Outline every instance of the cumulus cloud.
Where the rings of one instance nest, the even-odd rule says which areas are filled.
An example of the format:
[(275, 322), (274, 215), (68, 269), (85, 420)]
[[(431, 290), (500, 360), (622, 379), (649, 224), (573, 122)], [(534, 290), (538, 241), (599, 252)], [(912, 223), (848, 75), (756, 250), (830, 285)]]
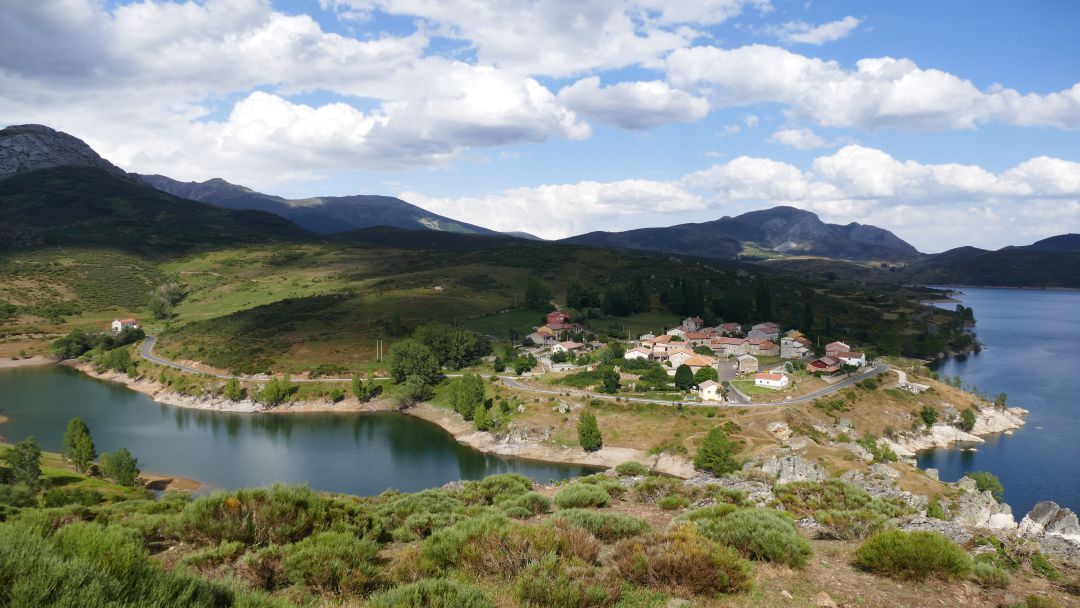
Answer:
[(789, 146), (801, 150), (807, 150), (828, 147), (832, 145), (822, 137), (811, 130), (804, 128), (798, 129), (782, 129), (775, 132), (769, 137), (769, 141), (780, 144)]
[(666, 60), (669, 80), (680, 89), (691, 90), (697, 85), (714, 106), (743, 106), (761, 103), (779, 103), (787, 105), (794, 114), (814, 121), (821, 126), (840, 127), (922, 129), (969, 129), (991, 121), (1020, 125), (1041, 125), (1069, 128), (1080, 128), (1080, 82), (1065, 91), (1043, 95), (1019, 93), (1015, 90), (996, 87), (982, 91), (966, 80), (936, 69), (923, 69), (910, 60), (885, 57), (859, 60), (854, 70), (843, 69), (838, 62), (806, 57), (774, 46), (752, 45), (733, 49), (700, 46), (676, 50)]
[(672, 122), (692, 122), (701, 119), (708, 113), (709, 107), (706, 100), (672, 88), (663, 81), (639, 82), (622, 82), (601, 88), (599, 77), (593, 76), (578, 81), (560, 90), (557, 99), (567, 108), (586, 117), (627, 129), (644, 130)]
[(779, 26), (768, 28), (770, 34), (786, 42), (819, 45), (846, 37), (860, 25), (861, 20), (852, 16), (847, 16), (843, 19), (814, 26), (804, 21), (797, 21), (787, 22)]

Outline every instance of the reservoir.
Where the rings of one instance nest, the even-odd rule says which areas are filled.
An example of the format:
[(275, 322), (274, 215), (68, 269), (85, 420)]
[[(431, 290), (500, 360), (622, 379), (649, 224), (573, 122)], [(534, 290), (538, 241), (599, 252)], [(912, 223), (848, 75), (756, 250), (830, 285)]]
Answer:
[(991, 398), (1002, 392), (1008, 395), (1008, 404), (1030, 410), (1026, 425), (1012, 434), (987, 437), (987, 443), (975, 445), (976, 451), (941, 449), (919, 453), (918, 466), (939, 468), (943, 480), (954, 481), (969, 471), (990, 471), (1000, 478), (1005, 488), (1005, 497), (1019, 520), (1038, 500), (1051, 500), (1080, 513), (1080, 292), (1070, 291), (966, 288), (956, 298), (974, 309), (977, 337), (983, 345), (983, 351), (942, 361), (935, 368), (942, 377), (960, 376), (965, 386), (973, 386)]
[(360, 413), (244, 414), (180, 408), (156, 403), (145, 395), (115, 384), (95, 380), (63, 365), (0, 370), (0, 414), (10, 419), (0, 427), (0, 437), (11, 443), (33, 434), (44, 450), (58, 452), (68, 419), (79, 416), (89, 425), (99, 454), (126, 447), (138, 458), (141, 469), (154, 473), (196, 479), (211, 489), (268, 485), (274, 482), (305, 484), (317, 490), (372, 496), (390, 488), (408, 492), (439, 486), (458, 479), (478, 479), (495, 473), (516, 472), (544, 482), (590, 473), (588, 468), (484, 454), (458, 443), (451, 435), (432, 423), (400, 413)]

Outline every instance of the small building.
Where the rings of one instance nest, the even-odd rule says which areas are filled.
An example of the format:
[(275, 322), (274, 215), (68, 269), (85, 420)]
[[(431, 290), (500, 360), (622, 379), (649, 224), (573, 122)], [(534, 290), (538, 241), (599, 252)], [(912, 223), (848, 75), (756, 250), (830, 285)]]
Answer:
[(560, 311), (554, 311), (556, 312), (551, 312), (546, 315), (546, 320), (548, 325), (561, 325), (570, 321), (570, 314)]
[(741, 338), (722, 337), (711, 340), (711, 347), (719, 354), (725, 356), (736, 356), (750, 354), (750, 344), (749, 340)]
[(755, 386), (779, 390), (787, 387), (790, 381), (786, 374), (766, 373), (758, 373), (754, 375)]
[(710, 333), (705, 332), (696, 331), (694, 332), (687, 332), (684, 338), (686, 342), (693, 346), (699, 346), (708, 345), (711, 339)]
[(738, 336), (742, 334), (742, 327), (737, 323), (730, 322), (721, 324), (718, 328), (724, 335), (731, 336)]
[(137, 329), (139, 326), (135, 318), (128, 318), (126, 319), (114, 319), (111, 324), (111, 330), (115, 333), (120, 333), (125, 330), (130, 329)]
[(559, 353), (561, 352), (572, 353), (583, 348), (584, 344), (568, 341), (560, 342), (552, 346), (552, 353)]
[(623, 358), (627, 360), (644, 359), (649, 359), (652, 354), (652, 350), (642, 347), (636, 347), (625, 352)]
[(679, 348), (675, 349), (669, 349), (666, 354), (669, 361), (670, 361), (672, 368), (676, 368), (685, 363), (690, 359), (696, 356), (694, 352), (685, 348)]
[(750, 354), (758, 356), (779, 356), (780, 352), (779, 346), (767, 339), (761, 338), (752, 338), (749, 340), (750, 346)]
[(678, 327), (670, 329), (665, 334), (670, 337), (676, 337), (684, 339), (687, 333), (683, 328)]
[(866, 360), (865, 353), (861, 352), (840, 352), (836, 357), (842, 365), (848, 365), (858, 367), (860, 368), (865, 366), (867, 362)]
[(740, 373), (753, 373), (758, 371), (759, 367), (759, 362), (754, 356), (747, 354), (737, 356), (737, 371)]
[(698, 370), (708, 367), (714, 367), (716, 364), (716, 360), (711, 357), (703, 356), (705, 355), (696, 354), (682, 363), (690, 367), (691, 371), (696, 374)]
[(812, 373), (817, 373), (832, 374), (840, 370), (840, 362), (837, 358), (826, 356), (813, 360), (808, 366), (808, 370)]
[(536, 345), (543, 345), (554, 338), (550, 334), (546, 334), (538, 332), (534, 332), (527, 335), (526, 338)]
[(851, 347), (847, 344), (839, 341), (835, 341), (826, 345), (825, 350), (825, 355), (829, 357), (837, 358), (840, 353), (845, 352), (851, 352)]
[(688, 332), (695, 332), (700, 330), (704, 323), (703, 319), (697, 316), (692, 316), (683, 320), (681, 326)]
[(647, 333), (640, 336), (639, 337), (639, 341), (643, 341), (642, 342), (650, 340), (656, 337), (653, 333)]
[(722, 401), (721, 385), (715, 381), (707, 380), (698, 386), (700, 397), (702, 401)]
[(798, 359), (807, 355), (810, 349), (799, 340), (791, 337), (782, 337), (780, 343), (780, 357), (786, 359)]
[(771, 340), (779, 340), (779, 328), (776, 323), (768, 322), (764, 322), (752, 326), (751, 331), (748, 335), (748, 337), (762, 337)]

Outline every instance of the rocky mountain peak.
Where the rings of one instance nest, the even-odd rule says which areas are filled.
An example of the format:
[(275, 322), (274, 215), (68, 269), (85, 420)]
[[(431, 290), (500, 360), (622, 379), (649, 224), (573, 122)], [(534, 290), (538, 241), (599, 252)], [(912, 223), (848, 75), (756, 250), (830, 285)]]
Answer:
[(10, 126), (0, 130), (0, 179), (35, 170), (63, 166), (74, 166), (91, 167), (104, 170), (117, 175), (126, 175), (125, 172), (101, 157), (88, 145), (76, 137), (43, 125), (29, 124)]

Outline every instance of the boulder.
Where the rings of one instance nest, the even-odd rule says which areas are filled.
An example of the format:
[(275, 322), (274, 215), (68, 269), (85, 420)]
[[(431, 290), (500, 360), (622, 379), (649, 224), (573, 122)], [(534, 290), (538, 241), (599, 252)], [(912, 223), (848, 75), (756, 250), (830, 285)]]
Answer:
[(792, 431), (787, 423), (780, 421), (776, 421), (767, 425), (767, 430), (771, 433), (780, 441), (785, 441), (792, 436)]
[(953, 521), (969, 527), (997, 530), (1015, 530), (1017, 526), (1009, 504), (997, 502), (989, 491), (965, 493), (950, 501), (946, 508)]
[(924, 470), (926, 476), (936, 481), (940, 481), (940, 474), (938, 469), (934, 468), (928, 468)]
[(799, 481), (823, 481), (829, 479), (828, 473), (820, 465), (808, 461), (798, 456), (791, 455), (767, 460), (761, 464), (760, 469), (767, 474), (776, 478), (777, 483), (787, 483)]
[(967, 544), (973, 537), (972, 533), (968, 531), (965, 527), (955, 522), (939, 520), (938, 519), (922, 517), (915, 517), (908, 520), (901, 522), (898, 527), (904, 531), (932, 531), (940, 533), (955, 542), (962, 545)]
[(859, 444), (852, 442), (842, 443), (836, 444), (836, 447), (842, 448), (848, 450), (861, 460), (868, 463), (873, 461), (873, 456), (866, 448)]
[(924, 511), (928, 503), (927, 497), (902, 490), (896, 483), (900, 473), (888, 465), (878, 464), (872, 466), (865, 472), (855, 470), (849, 471), (841, 476), (842, 479), (862, 489), (875, 498), (883, 497), (898, 498), (919, 511)]
[(1041, 501), (1035, 505), (1023, 519), (1020, 524), (1018, 530), (1021, 535), (1030, 536), (1053, 535), (1075, 540), (1080, 543), (1080, 523), (1075, 513), (1068, 508), (1064, 508), (1052, 501)]

